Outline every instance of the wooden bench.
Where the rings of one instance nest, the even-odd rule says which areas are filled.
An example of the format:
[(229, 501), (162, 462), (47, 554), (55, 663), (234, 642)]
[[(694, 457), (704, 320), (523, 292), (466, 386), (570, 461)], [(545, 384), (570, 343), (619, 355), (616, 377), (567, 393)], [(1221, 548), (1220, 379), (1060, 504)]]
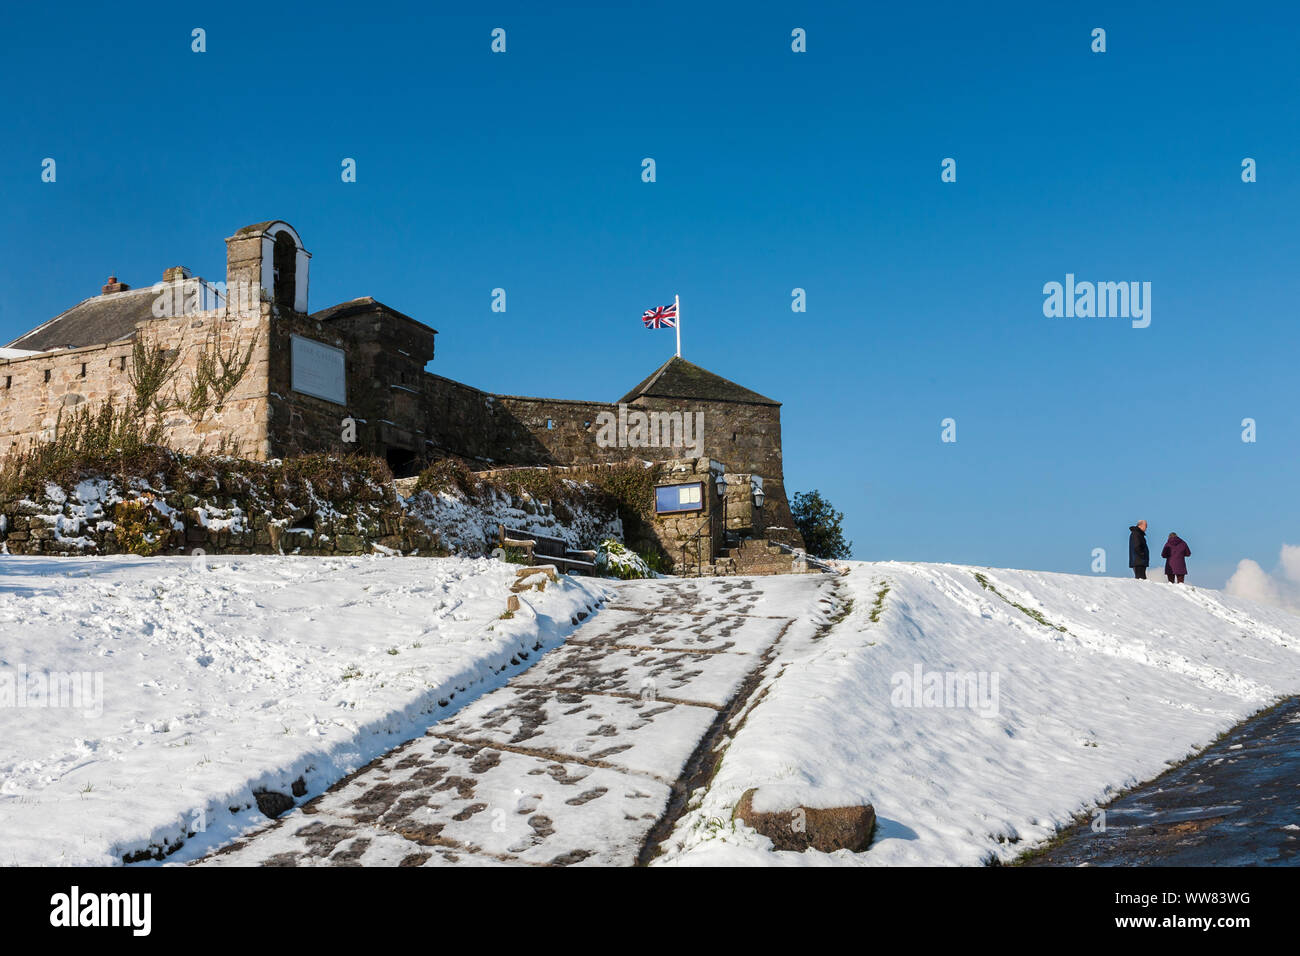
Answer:
[(560, 573), (595, 574), (596, 551), (570, 549), (565, 540), (499, 525), (499, 543), (502, 548), (514, 548), (524, 551), (527, 565), (541, 564), (554, 564)]

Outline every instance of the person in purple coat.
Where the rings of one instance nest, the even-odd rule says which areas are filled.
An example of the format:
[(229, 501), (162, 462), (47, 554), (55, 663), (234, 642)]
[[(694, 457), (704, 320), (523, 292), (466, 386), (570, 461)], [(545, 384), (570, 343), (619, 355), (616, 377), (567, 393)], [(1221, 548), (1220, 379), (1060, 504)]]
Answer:
[(1166, 577), (1170, 583), (1183, 583), (1187, 571), (1185, 559), (1191, 555), (1190, 549), (1186, 542), (1175, 533), (1171, 532), (1161, 552), (1161, 556), (1166, 559), (1165, 568)]

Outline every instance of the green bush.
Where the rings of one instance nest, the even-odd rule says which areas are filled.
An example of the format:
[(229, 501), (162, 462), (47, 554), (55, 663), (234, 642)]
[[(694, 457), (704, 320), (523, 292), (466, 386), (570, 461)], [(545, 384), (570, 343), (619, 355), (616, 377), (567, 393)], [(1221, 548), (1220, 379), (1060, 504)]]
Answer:
[(647, 566), (649, 570), (657, 574), (667, 574), (671, 572), (672, 566), (670, 559), (660, 550), (651, 548), (636, 552)]
[(446, 458), (434, 462), (418, 474), (415, 486), (415, 492), (428, 491), (434, 494), (445, 492), (458, 491), (472, 500), (477, 499), (479, 492), (479, 480), (464, 461), (454, 458)]
[(641, 579), (652, 577), (653, 573), (643, 558), (619, 542), (612, 539), (607, 539), (599, 545), (596, 561), (597, 569), (605, 575), (625, 580)]
[(158, 554), (166, 544), (170, 535), (170, 526), (153, 506), (151, 494), (138, 498), (119, 502), (112, 506), (111, 513), (115, 525), (114, 534), (122, 551), (142, 556), (152, 556)]
[(597, 471), (591, 480), (608, 501), (616, 507), (625, 525), (652, 520), (654, 512), (654, 488), (662, 468), (657, 463), (648, 467), (633, 463), (626, 463)]
[(527, 548), (509, 546), (502, 549), (503, 553), (503, 560), (508, 563), (523, 565), (529, 564)]
[(548, 468), (514, 470), (497, 483), (500, 488), (518, 497), (526, 495), (537, 500), (562, 500), (571, 494), (570, 489), (557, 473)]

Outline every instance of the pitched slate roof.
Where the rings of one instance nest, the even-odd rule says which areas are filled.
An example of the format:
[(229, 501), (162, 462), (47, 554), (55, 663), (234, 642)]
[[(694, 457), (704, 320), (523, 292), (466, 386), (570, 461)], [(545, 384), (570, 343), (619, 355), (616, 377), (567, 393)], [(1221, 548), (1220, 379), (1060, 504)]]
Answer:
[(674, 356), (621, 399), (619, 403), (630, 403), (641, 397), (722, 401), (779, 406), (780, 403), (741, 386), (681, 358)]
[(115, 342), (131, 337), (138, 322), (154, 318), (152, 308), (155, 296), (150, 286), (137, 289), (101, 295), (86, 299), (47, 322), (7, 344), (10, 347), (39, 352), (68, 347), (74, 348)]

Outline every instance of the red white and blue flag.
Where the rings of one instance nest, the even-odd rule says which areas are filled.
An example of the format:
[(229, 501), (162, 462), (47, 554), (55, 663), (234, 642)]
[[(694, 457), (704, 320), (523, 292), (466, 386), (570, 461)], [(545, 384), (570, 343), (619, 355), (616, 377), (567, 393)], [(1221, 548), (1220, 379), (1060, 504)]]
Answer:
[(676, 327), (678, 314), (676, 303), (666, 306), (658, 306), (645, 311), (642, 318), (646, 329), (672, 328)]

